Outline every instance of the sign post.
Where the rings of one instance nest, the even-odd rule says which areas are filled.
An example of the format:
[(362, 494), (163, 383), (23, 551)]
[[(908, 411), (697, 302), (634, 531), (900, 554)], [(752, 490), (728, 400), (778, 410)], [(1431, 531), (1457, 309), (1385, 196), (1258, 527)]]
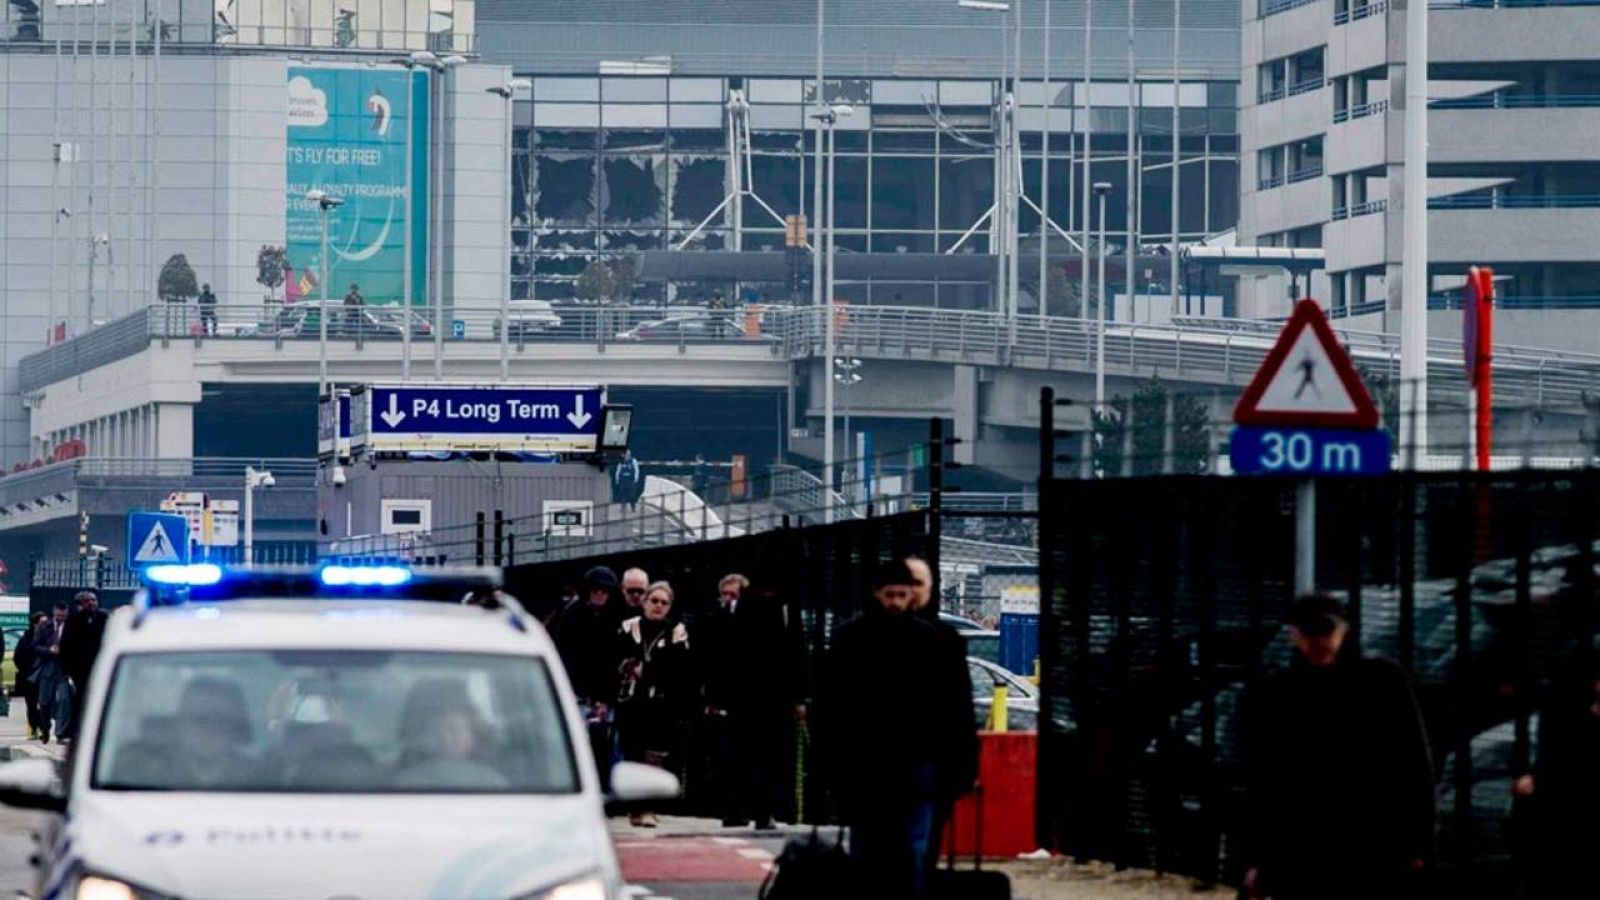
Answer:
[(127, 565), (135, 569), (149, 565), (167, 563), (187, 563), (190, 558), (190, 539), (187, 516), (174, 513), (135, 511), (129, 513), (127, 525)]
[(1475, 468), (1481, 472), (1489, 471), (1492, 448), (1492, 343), (1493, 321), (1493, 272), (1489, 267), (1470, 267), (1463, 295), (1463, 353), (1467, 380), (1473, 389), (1469, 393), (1469, 439), (1475, 451)]
[(1299, 301), (1279, 337), (1235, 407), (1229, 456), (1236, 474), (1288, 475), (1300, 478), (1296, 491), (1296, 528), (1295, 591), (1300, 594), (1315, 589), (1316, 498), (1314, 477), (1383, 474), (1391, 470), (1389, 435), (1379, 427), (1379, 413), (1343, 347), (1339, 344), (1318, 304), (1309, 298)]

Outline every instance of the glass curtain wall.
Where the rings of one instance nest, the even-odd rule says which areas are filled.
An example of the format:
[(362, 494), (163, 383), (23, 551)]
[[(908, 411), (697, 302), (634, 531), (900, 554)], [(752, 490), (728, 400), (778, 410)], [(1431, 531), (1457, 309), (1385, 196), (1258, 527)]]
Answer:
[[(517, 103), (513, 175), (513, 297), (570, 300), (579, 275), (593, 258), (647, 250), (734, 250), (732, 199), (737, 97), (747, 104), (750, 164), (740, 249), (749, 252), (783, 252), (785, 216), (811, 212), (813, 138), (807, 117), (812, 88), (807, 79), (533, 76), (532, 94)], [(828, 82), (825, 97), (852, 109), (838, 120), (835, 142), (837, 244), (840, 254), (990, 253), (988, 224), (977, 227), (995, 201), (994, 110), (998, 84), (982, 80), (840, 80)], [(1171, 83), (1140, 84), (1134, 140), (1128, 138), (1125, 83), (1094, 84), (1092, 108), (1084, 109), (1081, 86), (1053, 84), (1050, 216), (1060, 229), (1080, 231), (1082, 127), (1093, 116), (1093, 179), (1115, 185), (1107, 226), (1112, 245), (1125, 246), (1131, 232), (1122, 201), (1130, 144), (1140, 171), (1137, 214), (1131, 230), (1146, 248), (1170, 240)], [(1179, 90), (1183, 177), (1181, 227), (1185, 241), (1233, 228), (1238, 214), (1236, 84), (1192, 82)], [(838, 295), (848, 302), (986, 308), (991, 285), (924, 281), (841, 280)], [(1024, 194), (1040, 202), (1042, 84), (1022, 84), (1020, 120)], [(703, 285), (645, 286), (636, 298), (694, 303), (705, 300), (713, 288)], [(1040, 218), (1027, 202), (1021, 205), (1019, 243), (1024, 254), (1037, 253)], [(1051, 255), (1070, 260), (1075, 252), (1052, 232)], [(789, 286), (773, 284), (769, 299), (788, 298)]]

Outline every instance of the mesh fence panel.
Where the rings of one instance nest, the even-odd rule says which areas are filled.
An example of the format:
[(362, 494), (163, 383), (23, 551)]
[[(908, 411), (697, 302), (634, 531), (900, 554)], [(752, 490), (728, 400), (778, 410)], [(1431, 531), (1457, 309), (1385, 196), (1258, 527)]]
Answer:
[[(1042, 495), (1045, 575), (1040, 816), (1045, 836), (1075, 855), (1220, 879), (1238, 878), (1242, 778), (1237, 714), (1241, 694), (1267, 668), (1288, 664), (1291, 650), (1281, 624), (1293, 595), (1294, 483), (1288, 480), (1183, 478), (1053, 482)], [(1413, 673), (1432, 742), (1439, 776), (1441, 888), (1452, 896), (1505, 895), (1514, 844), (1511, 782), (1536, 753), (1537, 713), (1552, 681), (1591, 646), (1600, 612), (1594, 589), (1600, 473), (1523, 471), (1481, 476), (1457, 473), (1323, 481), (1317, 483), (1316, 584), (1345, 600), (1364, 651), (1397, 659)]]

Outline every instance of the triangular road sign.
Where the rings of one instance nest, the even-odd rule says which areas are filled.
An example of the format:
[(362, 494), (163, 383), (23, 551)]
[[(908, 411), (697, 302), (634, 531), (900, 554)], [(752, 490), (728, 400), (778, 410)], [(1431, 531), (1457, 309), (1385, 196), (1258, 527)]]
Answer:
[(133, 563), (152, 563), (181, 562), (183, 558), (178, 547), (161, 520), (153, 522), (146, 536), (142, 541), (133, 558)]
[(1243, 425), (1317, 427), (1367, 429), (1378, 427), (1379, 413), (1343, 347), (1339, 344), (1318, 304), (1309, 298), (1300, 301), (1279, 337), (1235, 407), (1234, 422)]

